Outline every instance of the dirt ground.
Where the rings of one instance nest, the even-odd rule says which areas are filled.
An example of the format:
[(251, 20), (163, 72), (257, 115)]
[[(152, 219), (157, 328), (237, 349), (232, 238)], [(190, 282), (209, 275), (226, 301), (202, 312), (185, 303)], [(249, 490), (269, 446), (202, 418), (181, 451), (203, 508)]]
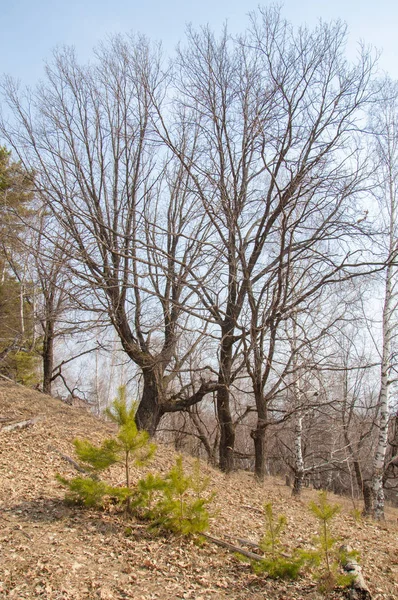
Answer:
[[(148, 532), (147, 527), (115, 509), (102, 512), (67, 506), (63, 501), (64, 491), (54, 475), (76, 476), (76, 472), (58, 453), (73, 456), (73, 438), (82, 437), (98, 442), (112, 433), (112, 426), (94, 418), (83, 409), (72, 408), (55, 399), (10, 383), (0, 382), (0, 598), (80, 599), (193, 600), (229, 599), (234, 600), (315, 600), (322, 597), (317, 591), (315, 583), (308, 574), (295, 582), (277, 582), (253, 574), (249, 565), (241, 561), (232, 553), (210, 543), (201, 543), (172, 536), (160, 536)], [(272, 501), (275, 514), (284, 513), (288, 522), (283, 541), (290, 547), (308, 547), (317, 531), (317, 522), (307, 508), (309, 501), (316, 498), (316, 492), (305, 489), (301, 500), (292, 499), (290, 489), (280, 480), (271, 477), (260, 487), (249, 473), (239, 472), (227, 477), (204, 464), (202, 472), (211, 478), (210, 489), (216, 493), (212, 506), (213, 517), (209, 534), (235, 544), (240, 537), (258, 544), (264, 528), (263, 504)], [(360, 552), (363, 572), (374, 600), (398, 600), (398, 511), (388, 507), (386, 523), (379, 524), (366, 520), (354, 521), (351, 500), (331, 495), (330, 500), (343, 506), (341, 512), (335, 519), (333, 533)], [(160, 445), (150, 471), (165, 472), (174, 463), (175, 454), (171, 448)], [(7, 431), (8, 425), (33, 418), (37, 419), (30, 427)], [(114, 482), (123, 480), (122, 472), (115, 468), (108, 474)], [(189, 470), (193, 460), (184, 456), (184, 462)], [(328, 598), (341, 598), (341, 592), (333, 592)]]

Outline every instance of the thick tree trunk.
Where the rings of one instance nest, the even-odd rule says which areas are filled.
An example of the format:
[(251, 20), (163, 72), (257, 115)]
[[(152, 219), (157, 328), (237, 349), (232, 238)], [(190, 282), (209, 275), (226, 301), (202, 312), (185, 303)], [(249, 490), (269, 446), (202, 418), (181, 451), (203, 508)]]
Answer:
[(304, 471), (300, 471), (295, 473), (294, 477), (294, 481), (292, 491), (292, 496), (299, 497), (301, 494), (303, 485), (304, 477)]
[(231, 381), (232, 369), (233, 333), (234, 328), (232, 322), (230, 322), (222, 328), (222, 334), (220, 352), (220, 365), (218, 381), (221, 385), (217, 392), (217, 399), (216, 403), (217, 409), (217, 414), (220, 430), (219, 459), (219, 465), (221, 470), (226, 473), (230, 473), (234, 467), (235, 426), (232, 419), (230, 404), (230, 394), (229, 390)]
[(373, 474), (372, 486), (373, 496), (373, 515), (375, 520), (385, 520), (384, 510), (385, 500), (383, 480), (383, 474), (384, 468), (379, 472)]
[(364, 481), (363, 486), (363, 495), (364, 503), (363, 516), (372, 517), (374, 513), (374, 509), (373, 494), (371, 482), (367, 481)]
[(356, 479), (359, 492), (359, 493), (363, 492), (364, 485), (363, 481), (361, 468), (360, 463), (358, 459), (355, 459), (353, 463)]
[(233, 423), (230, 409), (229, 394), (228, 388), (224, 387), (217, 391), (217, 411), (220, 429), (219, 462), (220, 469), (226, 473), (230, 473), (234, 467), (235, 428)]
[(163, 415), (164, 396), (163, 383), (163, 375), (160, 368), (153, 367), (143, 370), (143, 374), (144, 384), (142, 396), (136, 414), (136, 422), (139, 429), (147, 431), (151, 437), (155, 434), (161, 418)]
[(264, 481), (266, 474), (266, 433), (265, 429), (259, 428), (251, 432), (251, 436), (254, 442), (255, 462), (255, 467), (254, 471), (256, 480), (260, 482)]
[(258, 482), (263, 482), (265, 478), (266, 474), (267, 438), (266, 440), (267, 417), (267, 413), (264, 409), (264, 403), (261, 393), (261, 401), (256, 402), (258, 415), (256, 429), (252, 430), (250, 434), (253, 440), (254, 446), (255, 460), (254, 471), (255, 477)]

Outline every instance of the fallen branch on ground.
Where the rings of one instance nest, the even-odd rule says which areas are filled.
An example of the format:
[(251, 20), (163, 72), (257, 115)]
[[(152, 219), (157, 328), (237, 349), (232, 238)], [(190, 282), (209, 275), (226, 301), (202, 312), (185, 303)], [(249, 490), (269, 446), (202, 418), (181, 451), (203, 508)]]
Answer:
[(85, 469), (78, 463), (73, 459), (67, 455), (66, 455), (61, 452), (56, 448), (52, 446), (49, 446), (49, 450), (54, 452), (60, 456), (61, 458), (67, 462), (78, 471), (83, 474), (87, 475), (93, 479), (96, 480), (98, 479), (96, 475), (93, 475), (89, 470)]
[(2, 426), (0, 430), (1, 433), (5, 432), (9, 432), (14, 430), (17, 429), (23, 429), (31, 426), (38, 422), (41, 418), (42, 417), (34, 417), (34, 418), (27, 420), (14, 423), (13, 423), (9, 425)]
[[(371, 595), (368, 587), (363, 576), (361, 567), (355, 559), (356, 558), (348, 557), (345, 563), (342, 565), (345, 572), (353, 577), (353, 581), (347, 597), (351, 600), (371, 600)], [(343, 546), (342, 548), (345, 552), (349, 553), (352, 549), (348, 546)]]
[(242, 509), (246, 509), (257, 514), (262, 514), (260, 515), (264, 516), (264, 510), (259, 508), (248, 505), (242, 505), (241, 507)]
[(234, 553), (238, 553), (250, 559), (250, 560), (261, 561), (263, 560), (263, 557), (259, 555), (241, 548), (223, 540), (217, 538), (205, 533), (200, 534), (211, 542), (219, 546), (227, 549)]
[(230, 539), (234, 539), (240, 544), (247, 547), (255, 549), (261, 552), (263, 552), (262, 551), (259, 545), (249, 540), (244, 539), (242, 538), (236, 537), (229, 535), (225, 535)]

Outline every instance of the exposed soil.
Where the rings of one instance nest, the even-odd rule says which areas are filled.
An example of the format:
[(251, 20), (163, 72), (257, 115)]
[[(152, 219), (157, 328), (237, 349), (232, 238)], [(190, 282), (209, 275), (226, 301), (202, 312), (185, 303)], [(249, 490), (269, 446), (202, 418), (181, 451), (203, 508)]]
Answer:
[[(228, 598), (232, 600), (312, 600), (322, 598), (309, 574), (295, 582), (276, 582), (253, 574), (249, 565), (238, 560), (235, 555), (212, 544), (149, 533), (145, 525), (120, 512), (115, 508), (102, 512), (67, 506), (63, 503), (64, 490), (55, 478), (55, 473), (73, 477), (77, 473), (55, 450), (73, 457), (72, 439), (83, 436), (96, 443), (112, 433), (112, 426), (94, 418), (83, 409), (72, 408), (55, 399), (13, 384), (0, 382), (0, 598), (93, 599), (107, 600), (128, 598), (147, 600), (185, 599), (206, 600)], [(317, 497), (315, 491), (305, 489), (300, 500), (291, 499), (291, 490), (279, 479), (270, 478), (260, 487), (249, 473), (240, 472), (227, 477), (204, 464), (203, 472), (211, 478), (210, 488), (216, 493), (210, 534), (236, 544), (239, 537), (257, 543), (263, 532), (263, 503), (272, 501), (275, 514), (284, 513), (289, 520), (283, 542), (292, 547), (309, 545), (319, 526), (307, 508), (309, 501)], [(354, 521), (351, 500), (330, 495), (330, 501), (341, 503), (342, 509), (334, 523), (334, 533), (360, 552), (363, 573), (375, 600), (398, 600), (398, 510), (388, 507), (386, 523), (379, 524), (366, 520)], [(174, 462), (176, 453), (169, 447), (160, 445), (150, 470), (164, 473)], [(28, 428), (1, 431), (1, 426), (40, 417)], [(114, 482), (123, 481), (122, 472), (115, 468), (108, 474)], [(329, 598), (343, 598), (341, 591), (329, 594)], [(192, 463), (190, 457), (183, 457), (188, 469)]]

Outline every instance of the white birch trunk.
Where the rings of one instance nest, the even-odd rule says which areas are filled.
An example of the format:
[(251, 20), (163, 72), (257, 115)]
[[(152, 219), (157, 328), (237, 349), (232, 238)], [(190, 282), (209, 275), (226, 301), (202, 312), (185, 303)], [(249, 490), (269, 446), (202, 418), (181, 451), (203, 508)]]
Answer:
[(379, 401), (379, 427), (378, 439), (373, 464), (372, 484), (374, 518), (378, 520), (384, 519), (384, 495), (383, 482), (384, 466), (387, 448), (388, 438), (389, 410), (389, 375), (391, 364), (391, 348), (392, 326), (391, 312), (392, 296), (392, 267), (390, 264), (387, 269), (385, 288), (385, 300), (383, 310), (383, 339)]
[[(385, 283), (385, 296), (383, 310), (382, 337), (381, 376), (380, 378), (378, 438), (374, 459), (371, 485), (373, 498), (373, 517), (377, 520), (384, 520), (384, 502), (385, 504), (383, 481), (388, 440), (389, 412), (389, 396), (391, 361), (392, 361), (391, 348), (394, 327), (393, 320), (394, 297), (393, 290), (394, 284), (395, 268), (392, 263), (395, 249), (395, 223), (396, 219), (394, 183), (390, 167), (388, 177), (389, 205), (389, 255)], [(392, 155), (389, 150), (388, 155)]]
[(295, 473), (293, 489), (293, 495), (300, 495), (302, 488), (305, 470), (302, 449), (303, 416), (300, 410), (296, 415), (295, 430), (295, 454), (294, 458), (295, 466)]
[(385, 278), (385, 294), (383, 311), (382, 347), (379, 404), (378, 438), (373, 463), (371, 486), (374, 519), (380, 520), (384, 518), (384, 497), (383, 480), (388, 442), (390, 383), (391, 370), (393, 366), (392, 341), (397, 332), (396, 312), (397, 306), (396, 282), (397, 275), (395, 263), (397, 258), (397, 199), (398, 163), (398, 84), (386, 79), (381, 103), (374, 118), (373, 130), (376, 134), (375, 139), (375, 147), (379, 160), (378, 168), (375, 172), (377, 178), (381, 176), (379, 184), (381, 207), (381, 211), (388, 219), (388, 261)]

